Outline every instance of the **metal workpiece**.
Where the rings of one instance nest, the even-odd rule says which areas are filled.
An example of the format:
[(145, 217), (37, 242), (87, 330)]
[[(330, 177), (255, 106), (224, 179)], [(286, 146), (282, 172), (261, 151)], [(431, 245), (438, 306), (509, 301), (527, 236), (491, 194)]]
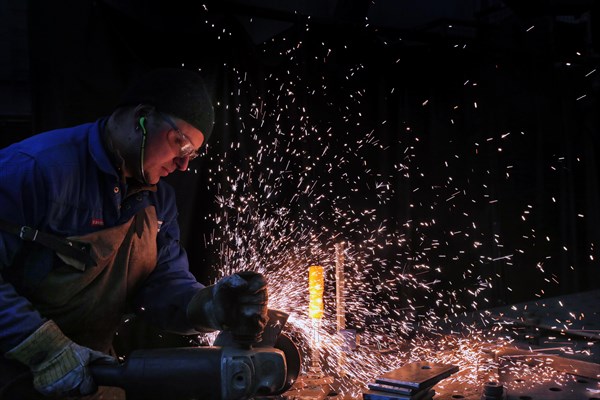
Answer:
[(407, 364), (376, 377), (374, 382), (368, 384), (368, 391), (363, 392), (363, 399), (368, 400), (412, 400), (431, 399), (435, 394), (433, 387), (435, 384), (451, 375), (459, 370), (458, 366), (448, 364), (434, 363), (420, 361)]
[(400, 387), (409, 388), (420, 390), (430, 387), (441, 380), (446, 378), (459, 370), (458, 366), (445, 364), (424, 362), (414, 362), (403, 366), (397, 369), (388, 372), (374, 379), (378, 383)]

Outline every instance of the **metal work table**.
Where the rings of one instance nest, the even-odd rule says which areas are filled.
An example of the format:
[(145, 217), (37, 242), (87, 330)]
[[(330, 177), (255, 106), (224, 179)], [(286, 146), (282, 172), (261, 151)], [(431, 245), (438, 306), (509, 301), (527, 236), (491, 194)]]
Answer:
[[(515, 400), (600, 400), (600, 290), (585, 292), (527, 302), (486, 310), (461, 318), (458, 325), (474, 327), (479, 324), (484, 332), (492, 320), (494, 324), (503, 326), (502, 335), (510, 334), (510, 345), (489, 353), (489, 365), (479, 365), (481, 376), (477, 375), (477, 382), (465, 383), (459, 379), (444, 379), (434, 386), (435, 395), (424, 399), (445, 400), (494, 400), (498, 399)], [(325, 391), (311, 393), (312, 399), (359, 399), (363, 396), (347, 397)], [(486, 386), (500, 386), (504, 388), (503, 397), (482, 397)], [(307, 397), (298, 396), (299, 392), (291, 392), (282, 398), (298, 400)], [(452, 378), (460, 378), (460, 374), (468, 372), (459, 370)], [(390, 394), (389, 399), (397, 399)]]

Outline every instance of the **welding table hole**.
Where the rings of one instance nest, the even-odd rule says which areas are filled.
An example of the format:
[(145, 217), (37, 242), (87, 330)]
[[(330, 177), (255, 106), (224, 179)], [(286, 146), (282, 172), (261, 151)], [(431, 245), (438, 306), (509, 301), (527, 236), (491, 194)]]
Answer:
[(529, 396), (519, 396), (519, 400), (533, 400), (533, 398)]
[(452, 399), (462, 399), (466, 398), (462, 395), (456, 394), (458, 395), (452, 395)]
[(431, 369), (431, 366), (427, 365), (423, 365), (425, 366), (421, 366), (421, 369)]
[(551, 391), (553, 391), (557, 392), (562, 391), (562, 389), (557, 387), (552, 387), (548, 389)]
[(585, 384), (590, 383), (587, 380), (583, 379), (577, 379), (577, 381), (575, 382)]

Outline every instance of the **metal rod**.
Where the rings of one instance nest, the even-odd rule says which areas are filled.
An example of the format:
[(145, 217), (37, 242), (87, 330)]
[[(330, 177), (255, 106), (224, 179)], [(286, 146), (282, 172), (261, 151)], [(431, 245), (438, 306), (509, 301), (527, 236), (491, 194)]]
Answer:
[(345, 289), (344, 270), (344, 264), (345, 260), (344, 251), (344, 244), (343, 242), (335, 244), (336, 262), (336, 311), (337, 333), (346, 328), (345, 313), (345, 300), (344, 293)]

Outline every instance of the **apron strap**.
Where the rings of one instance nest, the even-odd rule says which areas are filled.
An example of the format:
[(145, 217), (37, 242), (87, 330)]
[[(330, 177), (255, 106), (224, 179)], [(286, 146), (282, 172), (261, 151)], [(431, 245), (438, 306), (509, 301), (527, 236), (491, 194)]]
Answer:
[(86, 243), (77, 242), (54, 235), (43, 232), (27, 226), (20, 226), (0, 219), (0, 229), (15, 235), (24, 240), (38, 243), (55, 251), (63, 255), (74, 259), (82, 263), (87, 266), (95, 266), (96, 262), (91, 256), (89, 247)]

